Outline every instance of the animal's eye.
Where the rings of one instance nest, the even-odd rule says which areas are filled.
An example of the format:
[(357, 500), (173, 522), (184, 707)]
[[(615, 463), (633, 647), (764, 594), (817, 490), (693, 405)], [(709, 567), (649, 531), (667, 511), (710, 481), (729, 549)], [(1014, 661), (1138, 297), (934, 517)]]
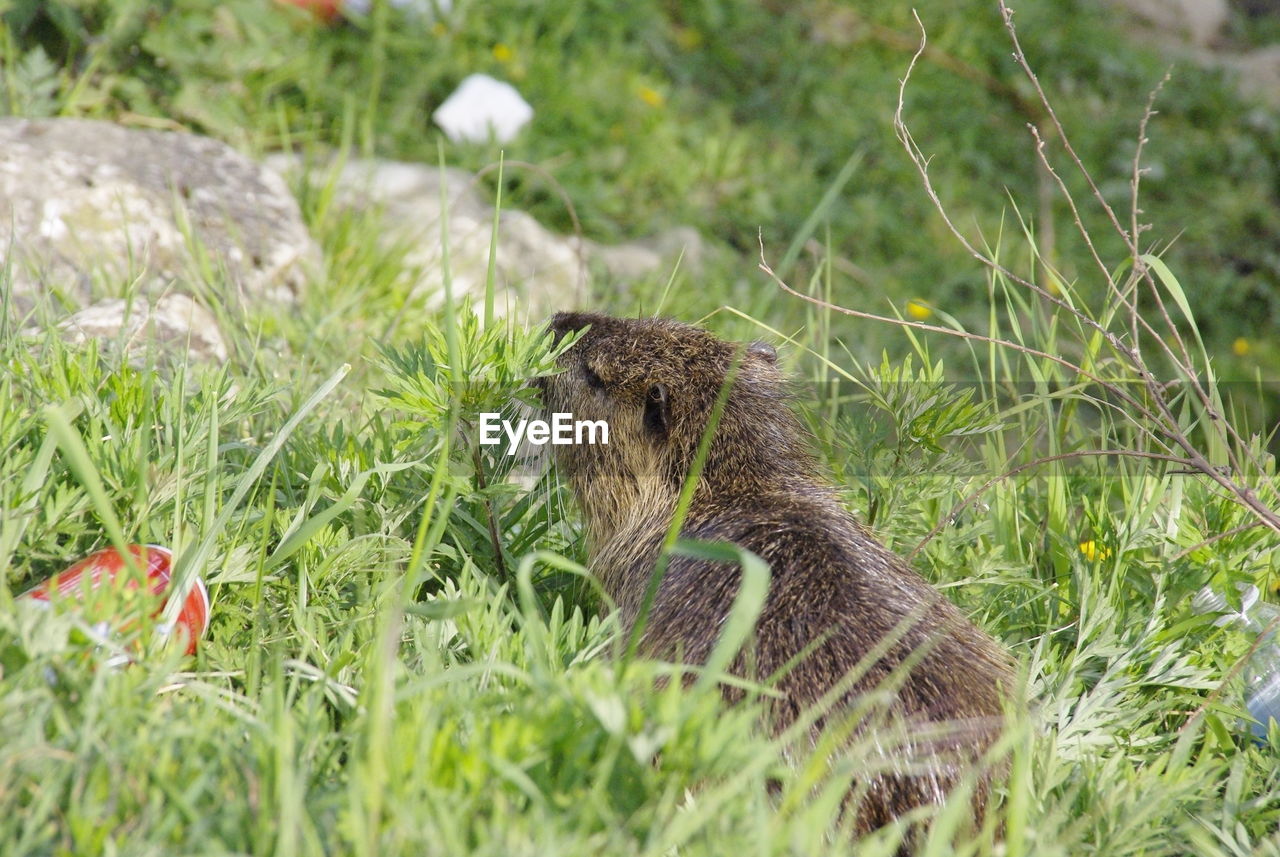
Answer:
[(604, 380), (588, 366), (583, 363), (583, 375), (588, 387), (598, 390), (602, 389), (606, 386)]

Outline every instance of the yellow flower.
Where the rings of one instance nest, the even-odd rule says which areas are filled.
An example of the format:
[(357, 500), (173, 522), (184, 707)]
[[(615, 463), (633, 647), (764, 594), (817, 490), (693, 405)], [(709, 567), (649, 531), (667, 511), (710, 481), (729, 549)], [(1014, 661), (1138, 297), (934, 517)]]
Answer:
[(492, 49), (492, 55), (499, 63), (508, 64), (514, 59), (514, 54), (511, 48), (504, 43), (496, 43)]
[(638, 92), (640, 99), (652, 108), (662, 108), (665, 104), (665, 98), (659, 91), (647, 86), (641, 86)]
[(1104, 560), (1110, 557), (1111, 553), (1111, 549), (1092, 540), (1086, 540), (1079, 543), (1079, 548), (1082, 554), (1090, 561)]
[(1237, 356), (1243, 357), (1250, 353), (1251, 349), (1251, 343), (1246, 339), (1241, 337), (1234, 340), (1232, 347), (1233, 353)]
[(1045, 289), (1051, 296), (1057, 297), (1061, 297), (1063, 291), (1061, 282), (1054, 272), (1048, 270), (1046, 278)]
[(441, 21), (436, 21), (432, 26), (431, 31), (434, 36), (438, 37), (442, 37), (448, 33), (448, 27)]
[(906, 305), (906, 312), (911, 318), (922, 321), (930, 318), (933, 314), (933, 310), (925, 303), (918, 299), (910, 299)]
[(684, 51), (691, 51), (696, 49), (702, 45), (704, 40), (700, 31), (690, 27), (677, 27), (674, 32), (674, 39), (677, 45)]

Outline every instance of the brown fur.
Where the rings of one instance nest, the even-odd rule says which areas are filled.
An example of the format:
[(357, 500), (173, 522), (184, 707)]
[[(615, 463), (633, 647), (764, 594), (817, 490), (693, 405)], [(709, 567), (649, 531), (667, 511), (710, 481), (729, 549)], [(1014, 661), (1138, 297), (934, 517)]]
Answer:
[[(859, 664), (866, 669), (840, 700), (848, 706), (891, 677), (905, 658), (909, 667), (884, 711), (890, 723), (917, 735), (930, 728), (935, 737), (896, 748), (908, 758), (892, 772), (872, 774), (855, 785), (866, 790), (856, 818), (859, 832), (876, 828), (915, 807), (939, 801), (996, 735), (1013, 678), (1009, 655), (901, 560), (878, 543), (840, 504), (805, 446), (805, 431), (787, 404), (783, 377), (770, 346), (728, 343), (701, 329), (666, 319), (620, 319), (581, 313), (559, 313), (551, 322), (556, 335), (591, 328), (561, 359), (564, 372), (543, 380), (547, 410), (610, 423), (609, 445), (556, 446), (558, 464), (575, 493), (585, 518), (593, 569), (619, 608), (627, 630), (634, 624), (674, 509), (714, 402), (737, 351), (742, 360), (682, 530), (683, 538), (732, 542), (756, 553), (772, 567), (771, 585), (756, 627), (754, 648), (736, 662), (735, 671), (770, 677), (808, 647), (812, 651), (776, 682), (784, 697), (769, 710), (772, 729), (781, 732)], [(677, 556), (671, 560), (644, 630), (643, 647), (651, 655), (701, 664), (709, 655), (738, 588), (739, 571), (731, 565)], [(869, 667), (863, 660), (874, 647), (897, 634), (899, 640)], [(987, 786), (983, 779), (974, 798), (975, 818), (985, 809)], [(937, 738), (939, 723), (956, 725), (947, 737)]]

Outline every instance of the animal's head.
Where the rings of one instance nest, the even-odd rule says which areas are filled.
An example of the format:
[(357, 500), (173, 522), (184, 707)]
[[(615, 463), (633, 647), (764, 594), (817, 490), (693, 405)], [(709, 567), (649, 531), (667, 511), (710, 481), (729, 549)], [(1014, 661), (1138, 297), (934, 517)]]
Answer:
[(588, 329), (559, 359), (563, 371), (544, 380), (546, 410), (572, 414), (573, 420), (608, 421), (609, 444), (556, 446), (556, 459), (578, 496), (589, 521), (617, 523), (636, 502), (671, 507), (689, 471), (720, 391), (732, 373), (732, 385), (704, 466), (700, 491), (753, 491), (789, 472), (809, 474), (812, 468), (801, 442), (803, 432), (787, 403), (786, 385), (773, 347), (762, 342), (740, 343), (725, 341), (698, 327), (662, 318), (625, 319), (585, 313), (557, 313), (550, 324), (557, 337)]

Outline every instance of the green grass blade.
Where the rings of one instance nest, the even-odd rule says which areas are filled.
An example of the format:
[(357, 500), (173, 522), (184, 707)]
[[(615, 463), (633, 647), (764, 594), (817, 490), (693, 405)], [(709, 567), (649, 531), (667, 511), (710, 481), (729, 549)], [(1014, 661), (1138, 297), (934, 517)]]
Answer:
[(305, 418), (330, 394), (350, 371), (350, 364), (342, 364), (299, 408), (263, 448), (247, 471), (240, 477), (232, 494), (217, 517), (207, 529), (198, 543), (184, 551), (175, 564), (169, 597), (163, 616), (163, 621), (167, 626), (175, 623), (198, 570), (204, 567), (213, 551), (214, 544), (241, 503), (271, 462)]

